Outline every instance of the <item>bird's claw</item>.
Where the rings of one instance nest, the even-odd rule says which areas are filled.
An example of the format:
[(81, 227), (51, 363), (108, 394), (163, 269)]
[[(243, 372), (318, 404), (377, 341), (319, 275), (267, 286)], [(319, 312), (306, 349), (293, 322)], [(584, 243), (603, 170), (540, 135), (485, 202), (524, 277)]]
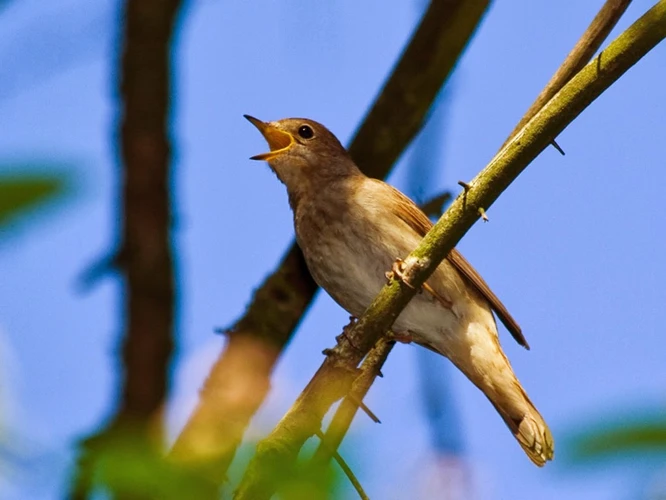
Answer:
[[(386, 271), (385, 276), (389, 284), (392, 279), (399, 279), (403, 283), (409, 288), (416, 291), (416, 287), (409, 282), (404, 273), (404, 268), (405, 264), (403, 260), (397, 257), (392, 266), (391, 271)], [(423, 290), (419, 289), (418, 291), (420, 292)]]
[(390, 340), (396, 341), (405, 344), (409, 344), (413, 342), (414, 338), (412, 332), (402, 333), (398, 333), (393, 331), (389, 331), (386, 336)]

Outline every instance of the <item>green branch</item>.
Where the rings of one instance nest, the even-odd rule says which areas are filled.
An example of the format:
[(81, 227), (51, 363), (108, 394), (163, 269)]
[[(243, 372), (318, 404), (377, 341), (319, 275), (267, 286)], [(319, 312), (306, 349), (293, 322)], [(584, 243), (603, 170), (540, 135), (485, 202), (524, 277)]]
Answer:
[(278, 486), (277, 479), (291, 473), (298, 454), (305, 441), (319, 430), (323, 416), (334, 402), (347, 394), (355, 377), (355, 370), (364, 354), (388, 331), (399, 314), (416, 292), (413, 287), (419, 288), (477, 220), (479, 208), (488, 208), (544, 148), (595, 99), (666, 36), (666, 0), (662, 0), (623, 33), (555, 95), (491, 161), (487, 167), (470, 183), (469, 189), (461, 193), (419, 245), (405, 260), (404, 279), (413, 286), (406, 286), (394, 280), (385, 286), (358, 322), (330, 353), (318, 371), (291, 408), (268, 437), (259, 443), (256, 452), (235, 495), (236, 500), (258, 500), (270, 498)]

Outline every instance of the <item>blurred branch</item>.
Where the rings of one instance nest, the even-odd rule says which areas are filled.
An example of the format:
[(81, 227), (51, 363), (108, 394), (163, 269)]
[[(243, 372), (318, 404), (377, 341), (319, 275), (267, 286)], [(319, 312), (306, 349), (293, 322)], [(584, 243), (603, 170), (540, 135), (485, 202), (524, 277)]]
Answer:
[(288, 476), (304, 442), (319, 431), (323, 417), (333, 403), (348, 393), (355, 377), (356, 368), (363, 357), (391, 326), (401, 311), (432, 272), (478, 219), (478, 209), (489, 207), (543, 149), (595, 99), (666, 36), (666, 0), (661, 0), (623, 33), (598, 57), (589, 64), (562, 88), (491, 161), (469, 185), (469, 189), (460, 194), (415, 250), (405, 259), (404, 280), (411, 285), (406, 287), (402, 281), (390, 280), (359, 320), (329, 353), (327, 358), (291, 408), (268, 437), (258, 443), (256, 453), (249, 465), (235, 496), (236, 500), (260, 500), (270, 498), (278, 487), (277, 478)]
[[(118, 431), (135, 433), (139, 442), (148, 440), (152, 431), (161, 431), (160, 412), (167, 393), (169, 364), (172, 350), (175, 309), (174, 270), (170, 229), (172, 216), (169, 123), (172, 67), (171, 62), (171, 42), (181, 2), (177, 0), (127, 0), (124, 7), (123, 52), (120, 69), (120, 95), (119, 131), (123, 186), (120, 220), (122, 225), (122, 252), (125, 257), (125, 265), (122, 269), (126, 279), (124, 292), (125, 336), (122, 355), (124, 372), (119, 408), (110, 427), (101, 434), (111, 435)], [(74, 484), (89, 485), (89, 481), (76, 479)], [(89, 492), (75, 491), (77, 497), (84, 497)], [(87, 465), (83, 474), (94, 468)], [(158, 429), (150, 429), (157, 422)]]
[(444, 207), (452, 198), (452, 193), (448, 191), (442, 193), (431, 198), (424, 203), (420, 205), (420, 209), (430, 218), (439, 218), (443, 212)]
[[(200, 402), (175, 444), (172, 453), (173, 457), (194, 466), (214, 469), (220, 481), (231, 462), (247, 425), (266, 395), (273, 366), (281, 351), (288, 342), (315, 294), (317, 288), (308, 271), (299, 248), (293, 242), (280, 265), (256, 291), (245, 313), (232, 328), (227, 345), (215, 364), (201, 394)], [(355, 161), (369, 176), (384, 177), (420, 128), (434, 99), (454, 67), (462, 51), (470, 39), (488, 5), (488, 0), (433, 0), (408, 45), (352, 141), (350, 151)], [(242, 399), (237, 396), (247, 383), (244, 377), (251, 377), (255, 390)], [(232, 368), (240, 363), (242, 351), (246, 361), (241, 372), (237, 372)], [(259, 359), (252, 375), (252, 361)]]
[(145, 427), (158, 413), (167, 393), (168, 369), (172, 348), (175, 309), (174, 270), (170, 229), (172, 220), (169, 122), (171, 86), (171, 40), (181, 2), (177, 0), (127, 0), (125, 16), (124, 51), (122, 60), (120, 90), (122, 104), (120, 122), (121, 154), (124, 166), (123, 203), (120, 219), (123, 223), (122, 251), (125, 256), (126, 289), (124, 294), (126, 315), (125, 338), (123, 349), (124, 382), (120, 407), (116, 415), (116, 421), (128, 420)]
[(490, 2), (481, 0), (432, 0), (416, 31), (363, 122), (357, 131), (349, 148), (351, 156), (364, 173), (371, 177), (383, 178), (421, 128), (432, 103), (454, 68), (461, 54), (477, 28)]
[(629, 5), (632, 0), (607, 0), (565, 60), (518, 123), (502, 146), (503, 147), (529, 122), (557, 92), (587, 64), (609, 34)]

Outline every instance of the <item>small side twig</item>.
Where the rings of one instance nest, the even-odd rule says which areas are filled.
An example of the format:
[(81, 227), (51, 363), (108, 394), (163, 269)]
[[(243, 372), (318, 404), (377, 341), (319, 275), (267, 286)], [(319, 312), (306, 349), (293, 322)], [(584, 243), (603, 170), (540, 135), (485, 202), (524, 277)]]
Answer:
[(458, 183), (461, 187), (463, 187), (465, 193), (466, 193), (471, 189), (471, 185), (465, 181), (459, 180)]
[(376, 423), (381, 423), (381, 421), (376, 415), (362, 400), (357, 398), (355, 395), (350, 393), (347, 397), (361, 410), (368, 415), (368, 417)]
[(566, 154), (562, 147), (553, 139), (550, 144), (563, 156), (567, 155)]

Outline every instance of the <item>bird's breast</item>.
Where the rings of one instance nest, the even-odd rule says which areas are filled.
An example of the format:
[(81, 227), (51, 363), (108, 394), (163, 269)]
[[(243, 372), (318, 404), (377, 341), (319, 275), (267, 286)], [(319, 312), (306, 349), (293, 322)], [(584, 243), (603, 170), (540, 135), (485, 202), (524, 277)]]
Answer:
[(390, 260), (368, 241), (356, 238), (350, 227), (339, 227), (336, 223), (327, 226), (317, 233), (305, 237), (299, 236), (298, 240), (311, 273), (316, 282), (329, 293), (334, 300), (351, 314), (359, 316), (379, 292), (386, 280), (382, 278), (386, 270), (390, 268)]
[(303, 252), (309, 269), (316, 282), (329, 293), (334, 300), (351, 314), (357, 316), (361, 315), (386, 282), (385, 272), (390, 269), (393, 261), (398, 255), (392, 255), (382, 242), (376, 226), (360, 214), (350, 214), (341, 207), (334, 214), (315, 210), (297, 214), (295, 222), (298, 243)]

